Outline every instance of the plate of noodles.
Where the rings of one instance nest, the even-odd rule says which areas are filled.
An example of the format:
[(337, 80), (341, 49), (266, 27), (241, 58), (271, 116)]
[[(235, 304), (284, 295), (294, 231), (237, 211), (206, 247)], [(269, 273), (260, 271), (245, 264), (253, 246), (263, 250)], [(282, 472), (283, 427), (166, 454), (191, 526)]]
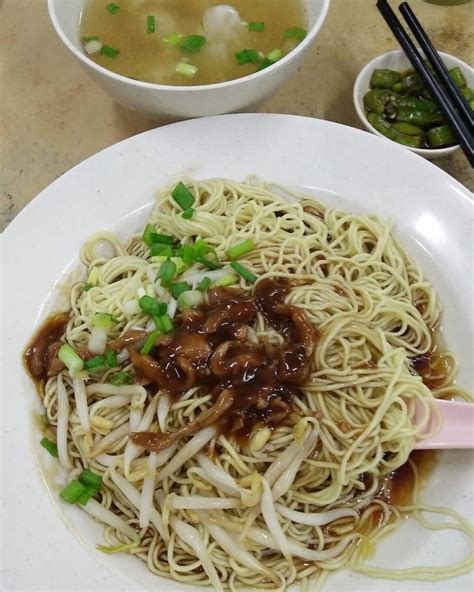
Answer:
[(473, 206), (468, 190), (432, 164), (383, 139), (342, 125), (295, 116), (242, 114), (192, 120), (153, 130), (112, 146), (79, 165), (49, 186), (15, 219), (5, 233), (2, 401), (3, 589), (195, 591), (205, 586), (215, 590), (468, 590), (472, 584), (473, 455), (468, 451), (414, 452), (429, 435), (420, 423), (419, 412), (436, 427), (436, 398), (472, 399), (473, 286), (472, 235)]

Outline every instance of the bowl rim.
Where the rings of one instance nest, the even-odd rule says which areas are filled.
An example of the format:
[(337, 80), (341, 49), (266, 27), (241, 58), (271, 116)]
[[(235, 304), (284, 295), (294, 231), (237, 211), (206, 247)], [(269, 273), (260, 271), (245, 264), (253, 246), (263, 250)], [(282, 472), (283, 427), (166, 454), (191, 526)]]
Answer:
[(281, 59), (263, 70), (238, 78), (222, 82), (202, 85), (167, 85), (135, 80), (114, 72), (96, 63), (81, 51), (73, 44), (60, 25), (56, 12), (56, 5), (59, 0), (48, 0), (48, 11), (50, 19), (57, 34), (67, 49), (85, 65), (98, 73), (117, 81), (139, 88), (163, 91), (182, 92), (188, 92), (225, 89), (251, 80), (262, 78), (267, 75), (269, 71), (273, 72), (287, 64), (311, 44), (320, 30), (326, 19), (331, 0), (322, 0), (322, 9), (315, 22), (308, 32), (305, 38), (291, 51)]
[[(358, 94), (360, 89), (363, 76), (369, 71), (375, 69), (375, 63), (384, 58), (393, 55), (402, 54), (406, 57), (403, 49), (394, 49), (376, 56), (364, 65), (357, 76), (354, 83), (353, 90), (353, 101), (356, 112), (363, 125), (374, 134), (393, 142), (422, 156), (443, 156), (452, 153), (461, 147), (457, 144), (442, 148), (417, 148), (403, 145), (385, 136), (373, 127), (367, 118), (362, 105), (362, 96), (359, 98)], [(472, 72), (473, 68), (468, 64), (459, 58), (446, 52), (438, 51), (438, 54), (443, 58), (448, 57), (458, 62), (458, 65)], [(423, 50), (418, 49), (423, 55)]]

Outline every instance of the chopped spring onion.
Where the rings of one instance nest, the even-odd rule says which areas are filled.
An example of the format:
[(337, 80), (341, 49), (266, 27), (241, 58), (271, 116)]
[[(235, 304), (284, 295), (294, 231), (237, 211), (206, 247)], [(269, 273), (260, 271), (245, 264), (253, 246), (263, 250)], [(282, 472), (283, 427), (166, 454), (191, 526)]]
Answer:
[(120, 6), (114, 3), (111, 3), (106, 6), (106, 9), (109, 13), (114, 14), (118, 13), (120, 10)]
[(179, 297), (181, 293), (191, 290), (192, 288), (190, 284), (186, 282), (177, 282), (179, 283), (174, 283), (170, 285), (170, 289), (171, 293), (176, 300)]
[(262, 55), (257, 50), (253, 49), (244, 49), (237, 52), (236, 51), (235, 56), (237, 60), (240, 65), (249, 64), (247, 63), (259, 64), (262, 59)]
[(102, 329), (109, 330), (119, 321), (112, 315), (107, 313), (99, 312), (95, 313), (92, 319), (92, 326), (98, 328)]
[(59, 359), (63, 362), (70, 372), (71, 374), (76, 373), (82, 370), (84, 366), (84, 362), (83, 361), (70, 345), (66, 343), (59, 348), (58, 355)]
[(158, 330), (159, 330), (163, 333), (170, 333), (174, 328), (173, 322), (172, 321), (168, 314), (164, 314), (164, 315), (154, 317), (155, 324)]
[(121, 385), (128, 385), (133, 383), (134, 378), (132, 374), (128, 372), (117, 372), (112, 378), (110, 381), (111, 384), (120, 386)]
[(151, 316), (160, 316), (166, 313), (167, 305), (164, 303), (159, 302), (153, 298), (149, 296), (145, 295), (139, 299), (139, 305), (142, 310), (147, 314)]
[(192, 265), (195, 261), (195, 250), (193, 246), (189, 245), (184, 245), (179, 248), (178, 253), (184, 263), (188, 265)]
[(177, 269), (176, 271), (176, 275), (178, 275), (182, 273), (187, 267), (186, 263), (179, 257), (171, 257), (170, 260), (175, 263)]
[(83, 495), (86, 490), (86, 488), (82, 483), (77, 480), (73, 480), (60, 492), (59, 496), (68, 503), (73, 504), (79, 501), (79, 498)]
[(268, 67), (274, 64), (274, 62), (267, 57), (261, 61), (258, 69), (259, 71)]
[(172, 246), (161, 243), (153, 243), (150, 248), (150, 255), (153, 257), (160, 256), (165, 257), (169, 257), (173, 256), (174, 252)]
[(199, 306), (203, 303), (204, 299), (203, 294), (199, 291), (195, 290), (191, 290), (182, 293), (177, 300), (178, 302), (178, 306), (181, 311), (185, 310), (189, 308), (195, 308)]
[(162, 331), (161, 331), (157, 329), (149, 334), (141, 350), (140, 351), (141, 354), (145, 355), (149, 354), (152, 349), (154, 346), (158, 338), (162, 335)]
[(185, 219), (191, 219), (193, 216), (195, 212), (195, 209), (193, 208), (187, 208), (182, 214), (182, 218)]
[(93, 472), (88, 469), (84, 469), (81, 473), (78, 478), (80, 483), (87, 487), (98, 490), (100, 489), (102, 482), (102, 477)]
[(236, 259), (245, 254), (255, 249), (255, 243), (251, 240), (245, 240), (239, 243), (238, 243), (227, 250), (227, 256), (231, 259)]
[(82, 37), (82, 41), (83, 43), (87, 43), (91, 41), (97, 41), (100, 39), (98, 35), (94, 35), (92, 36), (88, 36)]
[(254, 274), (244, 266), (235, 261), (231, 261), (230, 265), (234, 270), (246, 280), (252, 283), (253, 283), (258, 279), (256, 275)]
[(142, 236), (142, 240), (149, 246), (158, 243), (168, 245), (173, 245), (174, 239), (172, 236), (158, 233), (157, 234), (156, 229), (152, 224), (147, 224), (144, 231)]
[(249, 22), (248, 25), (248, 30), (251, 31), (256, 32), (260, 32), (264, 31), (265, 27), (265, 25), (263, 21), (261, 22)]
[(206, 276), (207, 277), (202, 278), (202, 279), (196, 287), (196, 289), (200, 291), (200, 292), (204, 292), (208, 289), (211, 284), (211, 279)]
[(198, 72), (198, 68), (195, 66), (191, 64), (187, 63), (183, 61), (179, 61), (177, 65), (175, 71), (177, 74), (190, 78), (194, 77), (197, 72)]
[(225, 287), (233, 285), (239, 280), (235, 274), (229, 274), (217, 280), (211, 285), (214, 287)]
[(84, 291), (89, 291), (93, 286), (94, 288), (94, 284), (90, 283), (86, 283), (84, 286)]
[(109, 368), (113, 368), (117, 366), (118, 365), (117, 354), (115, 350), (110, 349), (106, 351), (105, 356), (107, 363), (107, 364)]
[(201, 280), (197, 286), (197, 290), (201, 291), (202, 292), (206, 291), (210, 286), (211, 284), (211, 280), (210, 278), (206, 276)]
[(84, 362), (84, 369), (91, 372), (101, 371), (107, 368), (108, 366), (106, 358), (104, 355), (98, 355)]
[[(164, 287), (170, 286), (169, 285), (175, 276), (177, 272), (177, 268), (176, 263), (170, 260), (167, 260), (162, 263), (159, 269), (157, 277), (161, 281), (161, 285)], [(155, 314), (160, 314), (159, 312)]]
[(173, 190), (172, 195), (173, 198), (184, 211), (191, 208), (195, 200), (192, 194), (181, 181), (180, 181)]
[(273, 49), (267, 56), (267, 59), (271, 61), (273, 63), (277, 61), (282, 58), (283, 54), (283, 51), (279, 48), (275, 48), (277, 49)]
[(91, 498), (95, 497), (97, 495), (98, 491), (92, 488), (86, 487), (85, 486), (85, 490), (81, 495), (78, 500), (78, 503), (83, 506), (87, 504)]
[(100, 51), (100, 54), (111, 58), (115, 58), (119, 55), (120, 51), (121, 50), (105, 45), (103, 45)]
[(147, 33), (154, 33), (155, 31), (155, 17), (152, 15), (148, 15), (146, 18), (146, 23)]
[(207, 267), (212, 270), (219, 269), (221, 266), (218, 260), (216, 252), (214, 248), (208, 245), (201, 239), (195, 242), (196, 261), (203, 264)]
[(159, 243), (169, 245), (173, 245), (174, 239), (172, 236), (158, 233), (154, 235), (153, 236), (153, 243)]
[(185, 51), (194, 53), (200, 51), (206, 42), (206, 38), (201, 35), (190, 35), (185, 37), (181, 44), (180, 43), (180, 48)]
[(84, 369), (91, 372), (103, 370), (107, 368), (113, 368), (117, 366), (117, 354), (115, 351), (110, 349), (106, 353), (105, 355), (98, 355), (84, 362)]
[(284, 33), (284, 37), (285, 39), (289, 39), (291, 38), (296, 39), (300, 41), (304, 39), (305, 38), (307, 34), (307, 30), (304, 29), (299, 27), (289, 27)]
[(54, 442), (45, 437), (43, 437), (40, 442), (41, 446), (43, 446), (50, 454), (52, 456), (57, 458), (58, 456), (58, 451), (57, 444)]
[(174, 46), (179, 45), (183, 39), (184, 38), (183, 34), (179, 33), (171, 33), (164, 38), (163, 41), (169, 45)]
[(142, 237), (143, 242), (148, 246), (151, 246), (155, 242), (153, 239), (153, 235), (157, 233), (155, 227), (151, 224), (147, 224), (144, 230)]

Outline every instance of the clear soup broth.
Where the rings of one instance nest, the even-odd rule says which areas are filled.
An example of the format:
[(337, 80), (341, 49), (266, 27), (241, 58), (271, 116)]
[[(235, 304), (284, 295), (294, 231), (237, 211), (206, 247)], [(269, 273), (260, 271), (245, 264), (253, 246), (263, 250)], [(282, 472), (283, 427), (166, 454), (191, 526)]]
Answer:
[(307, 22), (303, 0), (234, 0), (230, 7), (217, 0), (115, 0), (89, 0), (83, 11), (80, 28), (84, 50), (93, 61), (110, 70), (133, 79), (167, 85), (198, 85), (216, 83), (246, 76), (277, 61), (296, 47), (306, 34)]

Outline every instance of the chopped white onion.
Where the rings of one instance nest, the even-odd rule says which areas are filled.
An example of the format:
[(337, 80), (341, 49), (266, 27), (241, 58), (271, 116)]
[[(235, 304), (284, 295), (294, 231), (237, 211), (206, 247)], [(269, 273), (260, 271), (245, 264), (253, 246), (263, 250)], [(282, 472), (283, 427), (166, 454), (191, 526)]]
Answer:
[(171, 297), (168, 303), (167, 313), (171, 319), (173, 319), (176, 313), (178, 304), (176, 299), (172, 297)]
[(200, 272), (189, 272), (183, 275), (183, 280), (191, 284), (194, 289), (206, 276), (212, 281), (216, 281), (229, 274), (234, 272), (230, 266), (226, 266), (221, 269), (215, 270), (207, 270)]
[(130, 300), (126, 302), (125, 302), (122, 308), (124, 314), (128, 317), (130, 317), (139, 314), (140, 310), (140, 308), (137, 300)]
[(88, 341), (87, 348), (90, 353), (95, 354), (103, 354), (105, 350), (107, 341), (108, 333), (104, 328), (92, 327), (90, 335)]

